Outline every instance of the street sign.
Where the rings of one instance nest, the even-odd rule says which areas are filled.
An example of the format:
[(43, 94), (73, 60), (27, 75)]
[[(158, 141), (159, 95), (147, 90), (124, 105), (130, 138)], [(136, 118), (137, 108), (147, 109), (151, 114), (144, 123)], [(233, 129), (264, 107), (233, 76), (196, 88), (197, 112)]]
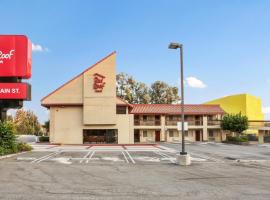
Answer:
[(0, 35), (0, 77), (17, 77), (21, 78), (28, 79), (31, 77), (32, 51), (32, 45), (30, 41), (26, 36), (22, 35)]
[[(182, 122), (177, 122), (177, 129), (178, 131), (182, 131)], [(188, 122), (184, 122), (184, 131), (188, 131)]]
[(30, 100), (31, 98), (31, 87), (29, 84), (25, 83), (0, 83), (0, 100), (5, 99), (11, 99), (26, 100)]

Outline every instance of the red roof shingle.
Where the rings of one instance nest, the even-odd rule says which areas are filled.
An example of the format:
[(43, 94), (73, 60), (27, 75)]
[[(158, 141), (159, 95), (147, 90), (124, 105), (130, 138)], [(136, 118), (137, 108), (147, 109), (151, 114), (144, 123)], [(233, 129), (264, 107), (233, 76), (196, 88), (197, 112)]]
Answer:
[[(181, 114), (181, 105), (179, 104), (132, 104), (133, 107), (131, 111), (132, 114), (163, 114), (176, 115)], [(184, 113), (187, 114), (193, 115), (212, 114), (223, 114), (226, 112), (218, 105), (213, 105), (193, 104), (187, 104), (185, 105), (184, 106)]]

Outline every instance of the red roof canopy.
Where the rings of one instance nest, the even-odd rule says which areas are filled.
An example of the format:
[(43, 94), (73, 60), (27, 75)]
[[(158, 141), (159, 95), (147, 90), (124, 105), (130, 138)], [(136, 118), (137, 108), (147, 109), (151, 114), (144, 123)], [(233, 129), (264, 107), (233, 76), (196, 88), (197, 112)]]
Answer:
[[(133, 107), (131, 111), (132, 114), (160, 114), (177, 115), (181, 114), (181, 105), (179, 104), (132, 104)], [(213, 105), (193, 104), (186, 104), (188, 105), (184, 105), (184, 112), (185, 114), (194, 115), (201, 115), (206, 114), (210, 115), (219, 114), (225, 114), (225, 111), (218, 105)]]

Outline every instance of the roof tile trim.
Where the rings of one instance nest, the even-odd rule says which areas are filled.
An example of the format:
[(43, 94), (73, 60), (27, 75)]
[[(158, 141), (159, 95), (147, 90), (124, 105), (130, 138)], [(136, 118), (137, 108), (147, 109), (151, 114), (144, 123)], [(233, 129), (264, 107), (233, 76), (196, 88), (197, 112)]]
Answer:
[[(179, 104), (133, 104), (133, 108), (131, 111), (132, 114), (180, 114), (181, 112), (180, 107), (181, 109), (181, 105)], [(185, 109), (185, 114), (223, 114), (226, 112), (218, 105), (212, 105), (194, 104), (185, 104), (184, 110)]]

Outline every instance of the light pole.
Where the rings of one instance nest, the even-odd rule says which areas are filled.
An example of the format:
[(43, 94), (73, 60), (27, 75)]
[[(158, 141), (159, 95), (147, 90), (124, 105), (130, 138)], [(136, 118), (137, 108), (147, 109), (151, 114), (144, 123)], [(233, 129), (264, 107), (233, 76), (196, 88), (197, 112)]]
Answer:
[(183, 60), (183, 45), (178, 43), (170, 43), (168, 48), (171, 49), (180, 49), (180, 75), (181, 79), (180, 83), (181, 91), (181, 119), (182, 125), (181, 123), (182, 137), (182, 152), (181, 150), (180, 155), (187, 155), (187, 152), (185, 150), (185, 138), (184, 121), (184, 77)]

